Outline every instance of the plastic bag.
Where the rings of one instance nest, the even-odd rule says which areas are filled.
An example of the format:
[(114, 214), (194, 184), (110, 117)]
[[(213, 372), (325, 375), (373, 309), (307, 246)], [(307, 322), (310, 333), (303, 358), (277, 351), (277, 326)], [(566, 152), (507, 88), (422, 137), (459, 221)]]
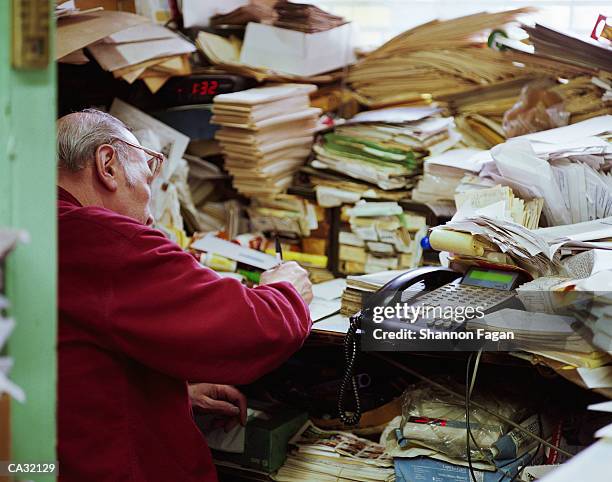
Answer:
[(549, 90), (547, 85), (541, 82), (528, 84), (523, 87), (519, 98), (512, 108), (505, 112), (502, 125), (505, 135), (509, 138), (553, 128), (564, 126), (569, 123), (570, 113), (566, 111), (562, 97), (558, 94)]
[[(426, 447), (456, 459), (466, 459), (466, 410), (463, 401), (429, 385), (418, 384), (406, 390), (403, 397), (401, 432), (405, 445)], [(509, 429), (500, 420), (479, 408), (470, 406), (470, 425), (472, 434), (481, 449), (488, 449)], [(520, 417), (518, 403), (506, 397), (496, 396), (490, 392), (486, 395), (474, 394), (472, 399), (493, 412), (511, 419)], [(472, 442), (470, 446), (471, 457), (475, 460), (484, 460), (484, 456)], [(460, 394), (464, 388), (446, 381), (447, 386)], [(402, 440), (398, 439), (399, 447), (403, 445)], [(401, 437), (397, 432), (396, 437)]]

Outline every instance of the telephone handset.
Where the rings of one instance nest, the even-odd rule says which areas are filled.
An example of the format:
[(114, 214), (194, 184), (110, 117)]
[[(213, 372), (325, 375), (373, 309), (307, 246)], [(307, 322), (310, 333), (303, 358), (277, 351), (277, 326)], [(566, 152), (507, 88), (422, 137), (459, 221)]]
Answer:
[[(375, 306), (391, 305), (400, 301), (402, 292), (417, 283), (424, 283), (426, 289), (433, 289), (455, 280), (462, 275), (445, 267), (423, 267), (411, 270), (398, 276), (386, 284), (377, 292), (368, 299), (366, 304), (362, 307), (361, 311), (350, 317), (350, 324), (344, 340), (345, 372), (339, 388), (338, 407), (340, 420), (346, 425), (357, 425), (361, 416), (361, 409), (358, 388), (353, 372), (358, 350), (358, 340), (357, 331), (360, 327), (362, 319), (373, 310)], [(355, 410), (349, 415), (345, 409), (345, 396), (350, 385), (355, 403)]]
[[(386, 284), (377, 292), (366, 299), (360, 312), (350, 317), (350, 324), (344, 342), (345, 372), (340, 385), (338, 400), (339, 419), (346, 425), (356, 425), (361, 417), (361, 409), (357, 383), (353, 375), (353, 371), (359, 347), (358, 331), (365, 317), (372, 315), (375, 307), (392, 306), (402, 301), (402, 293), (414, 285), (422, 284), (424, 294), (414, 296), (414, 303), (439, 306), (440, 303), (448, 306), (471, 303), (485, 305), (485, 313), (499, 308), (513, 298), (514, 289), (524, 277), (517, 272), (475, 267), (470, 268), (465, 275), (440, 266), (416, 268), (400, 275)], [(355, 402), (355, 409), (351, 414), (346, 411), (345, 400), (349, 387)], [(429, 320), (428, 324), (435, 330), (433, 321), (437, 327), (439, 320)]]

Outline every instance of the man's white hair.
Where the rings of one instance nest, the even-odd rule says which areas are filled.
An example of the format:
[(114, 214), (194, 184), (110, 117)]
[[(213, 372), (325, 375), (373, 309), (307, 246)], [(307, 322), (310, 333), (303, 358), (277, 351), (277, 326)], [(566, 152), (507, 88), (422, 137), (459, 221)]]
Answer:
[(128, 146), (121, 142), (116, 142), (117, 139), (125, 139), (125, 133), (131, 131), (123, 122), (111, 115), (95, 109), (85, 109), (85, 110), (66, 115), (57, 121), (57, 133), (58, 167), (77, 173), (94, 160), (97, 148), (103, 144), (112, 144), (117, 152), (119, 161), (125, 170), (128, 181), (131, 183), (132, 171), (128, 158)]

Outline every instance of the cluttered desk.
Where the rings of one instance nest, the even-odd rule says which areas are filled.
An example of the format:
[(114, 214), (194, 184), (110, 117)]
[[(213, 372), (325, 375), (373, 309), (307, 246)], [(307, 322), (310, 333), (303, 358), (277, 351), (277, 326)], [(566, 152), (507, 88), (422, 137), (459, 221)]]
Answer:
[[(169, 160), (151, 189), (156, 227), (209, 268), (252, 288), (260, 282), (261, 273), (285, 261), (297, 261), (313, 281), (312, 331), (303, 348), (274, 372), (243, 389), (250, 399), (247, 425), (226, 435), (199, 416), (195, 418), (212, 448), (222, 480), (306, 480), (506, 482), (538, 480), (578, 454), (592, 461), (609, 442), (610, 402), (612, 395), (612, 162), (612, 82), (610, 48), (601, 34), (594, 42), (521, 21), (529, 8), (431, 21), (401, 33), (376, 49), (354, 55), (350, 21), (313, 5), (290, 2), (233, 2), (231, 11), (202, 6), (207, 2), (184, 1), (178, 21), (170, 10), (143, 17), (120, 11), (81, 12), (67, 4), (58, 11), (59, 110), (63, 113), (97, 104), (130, 126), (141, 145), (164, 153)], [(522, 39), (510, 38), (520, 26), (526, 33)]]

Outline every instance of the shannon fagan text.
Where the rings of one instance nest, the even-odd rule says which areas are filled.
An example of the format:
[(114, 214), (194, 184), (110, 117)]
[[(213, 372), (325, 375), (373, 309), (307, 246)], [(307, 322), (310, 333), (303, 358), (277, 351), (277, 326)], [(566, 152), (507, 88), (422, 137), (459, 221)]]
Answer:
[(405, 329), (387, 331), (380, 328), (373, 330), (372, 336), (376, 340), (483, 340), (495, 342), (505, 340), (514, 340), (515, 336), (513, 332), (509, 331), (490, 331), (479, 329), (472, 331), (436, 331), (428, 329), (413, 330)]
[(469, 319), (479, 318), (483, 318), (485, 314), (483, 306), (435, 306), (412, 305), (407, 303), (396, 303), (396, 306), (380, 306), (374, 307), (372, 321), (375, 323), (381, 323), (387, 320), (402, 320), (410, 323), (414, 323), (419, 319), (439, 319), (450, 320), (461, 323)]

